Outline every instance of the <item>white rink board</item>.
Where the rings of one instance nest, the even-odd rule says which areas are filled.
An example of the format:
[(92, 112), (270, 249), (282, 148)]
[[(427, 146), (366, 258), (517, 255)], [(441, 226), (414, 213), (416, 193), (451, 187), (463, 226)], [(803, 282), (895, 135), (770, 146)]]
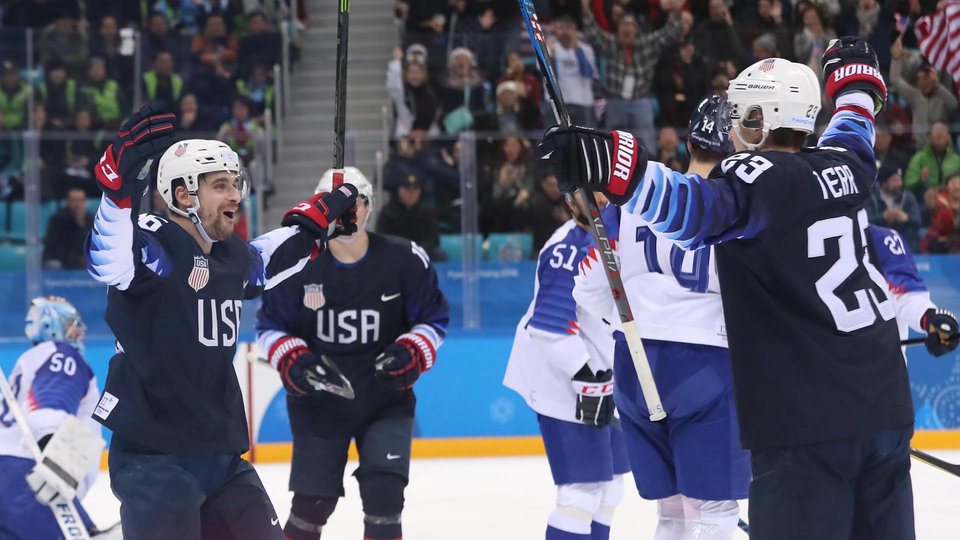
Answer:
[[(548, 514), (552, 511), (555, 492), (545, 457), (503, 457), (499, 458), (414, 459), (411, 466), (411, 482), (406, 492), (406, 507), (403, 519), (405, 540), (483, 540), (498, 539), (523, 540), (543, 538)], [(960, 537), (960, 479), (914, 460), (913, 469), (917, 539), (922, 540), (939, 540)], [(651, 539), (656, 526), (655, 503), (640, 499), (633, 487), (632, 478), (627, 477), (624, 501), (617, 510), (611, 534), (611, 540)], [(346, 498), (341, 500), (322, 536), (326, 539), (362, 539), (362, 511), (356, 482), (349, 476), (357, 465), (352, 460), (347, 467), (345, 479)], [(98, 481), (83, 502), (97, 525), (105, 526), (119, 519), (119, 502), (110, 494), (107, 472), (102, 472)], [(256, 466), (283, 522), (288, 514), (291, 495), (286, 489), (289, 464), (265, 464)], [(960, 451), (932, 451), (936, 455), (952, 462), (960, 462)], [(733, 539), (748, 538), (737, 530)], [(741, 506), (746, 518), (746, 505), (744, 501)]]

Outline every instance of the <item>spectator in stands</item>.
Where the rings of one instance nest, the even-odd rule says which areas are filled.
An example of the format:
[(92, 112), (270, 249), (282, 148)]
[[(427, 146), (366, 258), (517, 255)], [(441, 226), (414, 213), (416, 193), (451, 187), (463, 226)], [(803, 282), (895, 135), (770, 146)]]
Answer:
[(696, 52), (696, 46), (689, 35), (680, 43), (678, 48), (665, 51), (658, 65), (654, 88), (656, 88), (661, 111), (661, 121), (668, 125), (684, 125), (689, 119), (693, 109), (707, 93), (708, 85), (708, 71), (705, 64)]
[(459, 47), (451, 51), (446, 73), (437, 89), (438, 98), (443, 116), (443, 127), (447, 132), (454, 133), (461, 131), (472, 125), (472, 112), (484, 110), (485, 95), (482, 78), (479, 71), (473, 53), (468, 49)]
[(66, 155), (65, 171), (68, 186), (80, 186), (90, 196), (98, 197), (99, 191), (91, 178), (93, 167), (102, 153), (102, 133), (94, 123), (95, 116), (90, 108), (77, 108), (73, 124), (74, 137), (66, 141), (65, 145)]
[(783, 20), (783, 10), (781, 0), (758, 0), (757, 5), (757, 16), (755, 20), (744, 28), (743, 37), (743, 43), (752, 47), (757, 39), (763, 35), (773, 36), (776, 49), (774, 56), (790, 59), (794, 59), (793, 42), (793, 34)]
[(501, 68), (504, 46), (504, 41), (497, 23), (499, 19), (495, 8), (499, 5), (495, 2), (473, 2), (460, 19), (455, 30), (459, 43), (474, 52), (477, 59), (479, 69), (485, 80), (496, 80)]
[(384, 207), (379, 216), (377, 227), (378, 232), (395, 235), (414, 241), (422, 247), (434, 258), (439, 247), (439, 236), (435, 211), (422, 200), (423, 191), (420, 179), (415, 175), (409, 175), (406, 180), (397, 187), (394, 195)]
[(69, 76), (73, 78), (81, 78), (87, 69), (88, 45), (86, 33), (79, 28), (77, 19), (67, 14), (59, 17), (42, 31), (39, 40), (39, 45), (41, 62), (46, 63), (55, 58), (61, 60), (65, 63)]
[(815, 73), (820, 74), (820, 63), (823, 52), (831, 40), (837, 37), (833, 29), (825, 24), (823, 14), (818, 6), (806, 0), (802, 0), (797, 7), (802, 25), (802, 29), (794, 36), (794, 48), (797, 62), (805, 64), (811, 67)]
[(960, 156), (954, 151), (947, 126), (940, 122), (936, 122), (931, 128), (929, 134), (929, 140), (910, 160), (904, 179), (904, 187), (914, 192), (918, 199), (926, 202), (928, 208), (932, 208), (932, 192), (939, 191), (946, 179), (960, 171)]
[(242, 7), (236, 7), (236, 3), (229, 0), (196, 0), (186, 1), (180, 0), (179, 5), (179, 11), (176, 25), (180, 32), (185, 34), (194, 35), (199, 33), (202, 24), (206, 31), (206, 23), (212, 17), (220, 17), (224, 22), (232, 21)]
[(530, 220), (533, 237), (532, 251), (537, 254), (543, 246), (557, 228), (570, 218), (570, 212), (565, 200), (563, 193), (559, 191), (557, 177), (545, 167), (531, 198)]
[(660, 129), (658, 140), (658, 146), (659, 150), (656, 161), (664, 164), (674, 170), (682, 173), (686, 171), (689, 163), (689, 158), (680, 142), (676, 129), (671, 126), (665, 126)]
[(394, 48), (394, 56), (388, 65), (386, 80), (386, 88), (392, 100), (396, 113), (394, 137), (408, 136), (414, 130), (436, 135), (439, 131), (438, 121), (438, 104), (436, 96), (429, 82), (425, 63), (427, 50), (420, 44), (414, 44), (408, 47), (405, 66), (401, 67), (401, 60), (405, 56), (400, 48)]
[(751, 45), (751, 58), (750, 63), (771, 58), (778, 57), (777, 48), (775, 37), (771, 34), (763, 34), (754, 39)]
[(153, 68), (142, 75), (143, 92), (147, 101), (161, 100), (171, 104), (179, 102), (184, 90), (184, 82), (182, 77), (176, 73), (173, 54), (168, 51), (162, 50), (157, 52), (152, 64)]
[(4, 2), (2, 13), (2, 26), (10, 28), (43, 28), (54, 22), (58, 18), (65, 15), (79, 20), (80, 12), (77, 0), (21, 0)]
[(45, 81), (39, 85), (39, 97), (45, 107), (46, 119), (53, 128), (62, 129), (68, 126), (74, 114), (78, 98), (78, 89), (75, 79), (69, 78), (66, 65), (62, 60), (55, 58), (46, 63), (45, 69)]
[(266, 66), (268, 70), (272, 70), (272, 66), (282, 62), (282, 37), (275, 29), (271, 27), (266, 15), (261, 11), (253, 11), (247, 15), (247, 33), (239, 39), (238, 57), (243, 70), (249, 65), (262, 64)]
[(497, 128), (501, 133), (516, 134), (532, 130), (540, 125), (540, 115), (538, 106), (526, 94), (526, 88), (515, 81), (507, 79), (498, 84), (496, 91), (496, 121)]
[(236, 89), (237, 95), (247, 97), (251, 106), (251, 116), (261, 123), (264, 121), (264, 113), (266, 109), (273, 107), (275, 89), (270, 77), (270, 72), (264, 63), (257, 61), (252, 66), (246, 78), (239, 78), (236, 83)]
[(447, 66), (449, 37), (445, 29), (446, 17), (443, 13), (435, 13), (427, 20), (428, 24), (417, 33), (408, 36), (408, 45), (417, 44), (423, 45), (427, 51), (426, 55), (428, 74), (432, 80), (438, 80), (443, 76)]
[(102, 57), (90, 56), (86, 83), (79, 89), (84, 99), (85, 103), (95, 111), (98, 119), (105, 128), (111, 129), (119, 127), (121, 121), (129, 111), (130, 107), (121, 91), (118, 82), (107, 78), (106, 63)]
[(83, 246), (85, 238), (93, 226), (94, 216), (86, 209), (87, 197), (83, 189), (77, 188), (68, 190), (65, 205), (50, 218), (47, 228), (47, 234), (44, 240), (44, 247), (42, 256), (44, 267), (48, 269), (82, 269), (86, 267), (86, 263)]
[(2, 114), (2, 122), (0, 122), (0, 128), (13, 130), (22, 129), (26, 126), (30, 87), (22, 82), (19, 69), (13, 62), (5, 59), (0, 66), (0, 114)]
[(141, 60), (144, 66), (152, 64), (159, 51), (167, 51), (172, 54), (175, 65), (184, 66), (187, 59), (186, 45), (184, 39), (178, 34), (171, 30), (169, 21), (163, 13), (154, 12), (149, 15), (145, 31), (142, 35), (141, 48)]
[(244, 164), (248, 164), (249, 160), (254, 157), (257, 139), (262, 137), (262, 128), (251, 116), (251, 107), (250, 100), (243, 96), (237, 96), (233, 101), (231, 119), (221, 125), (217, 137), (237, 152)]
[(460, 140), (452, 143), (447, 141), (432, 145), (424, 149), (422, 156), (423, 177), (426, 181), (425, 194), (429, 203), (437, 210), (438, 229), (444, 233), (460, 230), (460, 177), (459, 160), (461, 145)]
[(541, 90), (542, 82), (538, 76), (536, 77), (526, 72), (524, 63), (519, 54), (515, 53), (510, 53), (506, 59), (506, 70), (503, 76), (498, 80), (498, 84), (508, 80), (515, 82), (521, 87), (520, 91), (520, 95), (530, 100), (537, 107), (541, 106)]
[(188, 92), (181, 97), (179, 104), (179, 113), (177, 116), (176, 137), (181, 140), (192, 138), (212, 138), (212, 132), (216, 131), (217, 126), (208, 118), (204, 115), (203, 111), (199, 106), (197, 98), (195, 94)]
[(726, 3), (724, 0), (709, 0), (709, 18), (701, 22), (694, 30), (693, 34), (697, 49), (703, 57), (709, 69), (713, 69), (719, 62), (729, 62), (736, 66), (738, 71), (745, 66), (746, 52), (741, 41), (742, 29), (734, 22)]
[(98, 0), (90, 2), (90, 1), (85, 2), (86, 19), (89, 21), (102, 21), (107, 18), (112, 19), (114, 26), (131, 27), (136, 27), (141, 25), (147, 14), (143, 10), (147, 8), (139, 2), (132, 2), (129, 0)]
[(932, 213), (929, 227), (926, 234), (920, 244), (920, 252), (925, 253), (960, 253), (960, 174), (954, 174), (947, 180), (945, 188), (939, 191), (934, 198), (935, 209)]
[(205, 19), (203, 33), (195, 36), (192, 42), (191, 49), (200, 63), (207, 67), (212, 73), (220, 77), (230, 78), (233, 66), (237, 59), (237, 53), (239, 46), (237, 40), (229, 35), (223, 16), (216, 14), (211, 14)]
[(411, 175), (421, 178), (427, 178), (423, 171), (424, 159), (421, 151), (414, 139), (408, 136), (397, 137), (395, 151), (390, 156), (384, 167), (384, 185), (387, 190), (393, 191), (399, 186), (406, 182)]
[(134, 71), (133, 58), (135, 43), (125, 44), (119, 33), (117, 19), (112, 15), (106, 15), (101, 19), (96, 34), (91, 35), (90, 46), (90, 55), (102, 57), (106, 63), (107, 78), (118, 81), (126, 99), (130, 99), (129, 92), (133, 83)]
[[(589, 127), (596, 127), (597, 123), (594, 104), (593, 82), (599, 78), (599, 72), (593, 48), (580, 40), (576, 23), (570, 15), (559, 15), (552, 28), (552, 36), (548, 35), (547, 41), (555, 67), (555, 75), (573, 124)], [(545, 123), (551, 125), (555, 123), (552, 112), (548, 115), (544, 113)], [(545, 108), (551, 107), (544, 103)], [(539, 93), (539, 83), (536, 87)]]
[(866, 201), (865, 206), (870, 223), (897, 230), (903, 238), (910, 249), (916, 251), (919, 246), (920, 237), (919, 230), (921, 223), (921, 206), (912, 192), (903, 189), (903, 171), (900, 167), (891, 165), (884, 165), (879, 169), (878, 178), (878, 184), (873, 190), (870, 198)]
[(665, 25), (657, 31), (640, 33), (635, 17), (626, 13), (619, 18), (616, 35), (610, 34), (599, 27), (591, 9), (591, 0), (583, 0), (583, 26), (585, 35), (606, 63), (606, 89), (608, 93), (605, 126), (610, 129), (622, 129), (636, 134), (647, 148), (654, 148), (655, 138), (653, 103), (651, 95), (655, 66), (662, 50), (680, 40), (681, 20), (679, 13), (682, 0), (661, 0), (661, 8), (670, 14)]
[(901, 145), (894, 144), (894, 137), (889, 123), (886, 118), (880, 118), (876, 124), (876, 132), (874, 150), (877, 167), (885, 163), (900, 169), (905, 169), (912, 155), (904, 151)]
[(892, 61), (890, 67), (890, 87), (902, 96), (912, 111), (913, 140), (918, 149), (926, 144), (928, 128), (935, 122), (947, 122), (951, 114), (957, 110), (958, 101), (953, 92), (940, 84), (938, 73), (930, 64), (923, 62), (916, 73), (916, 85), (909, 84), (903, 77), (903, 69), (911, 55), (904, 48), (899, 38), (891, 48)]
[(529, 141), (518, 137), (507, 137), (503, 142), (501, 148), (502, 159), (492, 189), (492, 203), (490, 209), (490, 232), (508, 232), (522, 230), (528, 222), (526, 210), (529, 208), (531, 187), (532, 183), (528, 174), (528, 162), (531, 151)]
[(858, 0), (854, 2), (846, 2), (843, 13), (838, 18), (838, 29), (840, 34), (858, 36), (864, 39), (874, 48), (881, 71), (887, 73), (890, 66), (891, 56), (889, 47), (891, 35), (896, 31), (894, 15), (891, 9), (895, 7), (889, 5), (897, 3), (887, 0)]

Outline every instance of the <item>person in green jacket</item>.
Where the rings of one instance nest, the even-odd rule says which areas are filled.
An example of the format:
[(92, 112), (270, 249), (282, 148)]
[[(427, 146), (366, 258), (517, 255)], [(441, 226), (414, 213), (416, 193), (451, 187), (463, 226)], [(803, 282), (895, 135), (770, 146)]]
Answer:
[(221, 125), (217, 138), (224, 142), (240, 155), (245, 165), (249, 166), (249, 161), (254, 155), (257, 137), (262, 136), (262, 127), (250, 116), (251, 106), (250, 100), (243, 96), (238, 96), (233, 100), (232, 113), (232, 118)]
[(105, 128), (117, 128), (124, 116), (122, 112), (128, 110), (125, 103), (125, 97), (121, 91), (118, 83), (114, 80), (107, 79), (106, 63), (103, 57), (91, 56), (88, 62), (88, 82), (81, 87), (81, 92), (87, 105), (96, 112), (98, 118)]
[(0, 122), (0, 129), (23, 129), (26, 124), (30, 87), (22, 83), (19, 68), (7, 59), (0, 67), (0, 114), (2, 114), (2, 122)]
[(904, 188), (914, 192), (918, 200), (926, 201), (929, 208), (936, 191), (940, 188), (951, 175), (960, 171), (960, 156), (954, 150), (951, 143), (949, 130), (944, 123), (937, 122), (932, 125), (929, 135), (929, 140), (910, 160), (904, 179)]
[(171, 104), (179, 103), (184, 89), (184, 80), (174, 72), (174, 58), (171, 52), (162, 49), (155, 54), (153, 62), (153, 69), (144, 73), (142, 77), (144, 92), (147, 97), (148, 101), (162, 100)]
[(45, 105), (47, 119), (53, 128), (64, 129), (68, 127), (73, 118), (77, 103), (78, 88), (75, 80), (68, 76), (67, 66), (62, 59), (56, 58), (45, 64), (45, 81), (38, 87), (39, 101)]

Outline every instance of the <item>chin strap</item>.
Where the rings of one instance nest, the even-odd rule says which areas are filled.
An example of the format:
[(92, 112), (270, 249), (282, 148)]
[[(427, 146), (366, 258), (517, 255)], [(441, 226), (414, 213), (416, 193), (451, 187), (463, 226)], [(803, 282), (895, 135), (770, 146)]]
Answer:
[(764, 128), (761, 140), (757, 143), (753, 144), (746, 142), (743, 138), (740, 131), (740, 125), (736, 123), (733, 127), (733, 131), (735, 136), (739, 142), (745, 146), (747, 150), (753, 151), (764, 144), (769, 134), (769, 130), (766, 128)]
[(184, 211), (177, 208), (168, 206), (169, 210), (177, 214), (190, 219), (196, 226), (201, 236), (206, 242), (214, 243), (218, 241), (210, 237), (203, 227), (200, 217), (197, 213), (199, 209), (200, 205), (198, 197), (196, 195), (192, 195), (195, 204)]

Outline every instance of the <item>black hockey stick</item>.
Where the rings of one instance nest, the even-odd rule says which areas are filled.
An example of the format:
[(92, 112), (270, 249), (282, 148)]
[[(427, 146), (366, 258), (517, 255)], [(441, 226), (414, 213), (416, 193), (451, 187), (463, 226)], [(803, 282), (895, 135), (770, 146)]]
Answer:
[[(590, 218), (594, 237), (621, 321), (623, 330), (647, 406), (650, 419), (655, 422), (666, 417), (658, 391), (624, 290), (620, 273), (597, 203), (592, 194), (580, 189), (579, 194)], [(517, 0), (536, 55), (537, 62), (557, 121), (562, 127), (570, 126), (570, 118), (553, 71), (551, 60), (532, 0)]]
[(960, 478), (960, 464), (953, 464), (940, 459), (927, 453), (911, 447), (910, 452), (911, 457), (919, 461), (944, 471)]
[(336, 76), (335, 81), (334, 146), (333, 167), (335, 171), (333, 175), (333, 186), (334, 190), (343, 183), (343, 173), (345, 154), (345, 133), (346, 99), (348, 36), (349, 14), (349, 0), (339, 0), (339, 7), (337, 25)]
[[(924, 343), (927, 337), (918, 337), (916, 338), (912, 338), (900, 341), (902, 346), (906, 346)], [(950, 341), (960, 339), (960, 334), (954, 334), (949, 336), (946, 340), (941, 341)]]
[(739, 519), (738, 523), (738, 527), (743, 531), (749, 535), (749, 526), (747, 522), (742, 519)]

